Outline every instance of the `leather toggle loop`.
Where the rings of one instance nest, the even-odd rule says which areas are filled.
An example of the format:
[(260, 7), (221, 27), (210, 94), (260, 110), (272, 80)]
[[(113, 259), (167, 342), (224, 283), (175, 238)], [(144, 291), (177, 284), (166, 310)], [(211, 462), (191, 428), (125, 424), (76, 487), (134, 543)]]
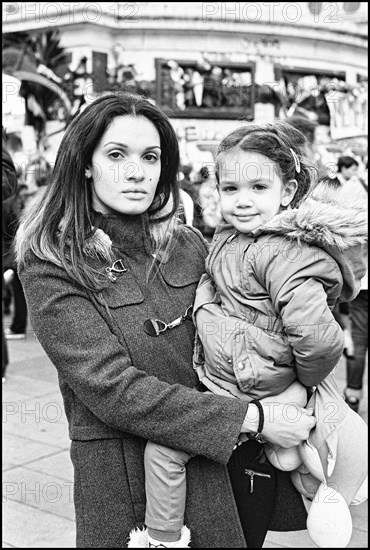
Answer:
[(145, 333), (152, 337), (157, 336), (162, 332), (164, 332), (168, 328), (167, 324), (162, 321), (158, 319), (149, 319), (144, 322), (144, 329)]
[(109, 278), (114, 282), (116, 281), (117, 277), (122, 275), (123, 273), (127, 271), (127, 269), (124, 265), (122, 260), (120, 259), (119, 259), (114, 262), (113, 262), (112, 266), (104, 268), (107, 273)]
[(159, 336), (160, 333), (164, 332), (169, 329), (172, 329), (180, 325), (187, 320), (192, 320), (192, 312), (193, 306), (189, 306), (186, 310), (185, 313), (170, 323), (168, 324), (163, 321), (159, 319), (149, 319), (144, 322), (144, 329), (145, 333), (152, 337)]

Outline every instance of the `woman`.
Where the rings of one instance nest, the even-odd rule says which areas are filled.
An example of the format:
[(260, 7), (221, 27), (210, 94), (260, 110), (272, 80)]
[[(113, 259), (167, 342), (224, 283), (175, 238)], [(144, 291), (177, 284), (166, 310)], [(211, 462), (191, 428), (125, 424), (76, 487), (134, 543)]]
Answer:
[[(143, 524), (145, 511), (144, 448), (148, 439), (190, 453), (194, 458), (189, 462), (188, 479), (187, 523), (192, 527), (192, 546), (197, 547), (246, 547), (226, 466), (241, 432), (257, 432), (259, 421), (255, 405), (198, 391), (196, 373), (191, 369), (194, 331), (189, 308), (204, 266), (207, 250), (200, 236), (191, 227), (177, 225), (175, 214), (178, 203), (177, 177), (179, 154), (175, 132), (164, 114), (149, 102), (137, 96), (111, 93), (99, 97), (71, 122), (61, 143), (50, 183), (39, 207), (30, 213), (21, 225), (17, 238), (17, 251), (20, 275), (28, 303), (31, 323), (40, 342), (57, 369), (72, 441), (71, 456), (74, 467), (74, 493), (78, 547), (126, 547), (131, 529)], [(267, 440), (289, 447), (305, 439), (316, 420), (303, 408), (300, 421), (294, 425), (285, 418), (275, 396), (272, 409), (267, 399), (263, 403), (265, 418), (263, 433)]]

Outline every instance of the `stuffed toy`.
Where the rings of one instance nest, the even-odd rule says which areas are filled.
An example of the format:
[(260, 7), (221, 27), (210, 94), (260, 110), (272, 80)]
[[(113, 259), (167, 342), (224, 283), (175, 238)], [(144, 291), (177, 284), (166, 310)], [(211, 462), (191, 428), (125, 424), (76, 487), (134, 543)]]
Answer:
[(306, 391), (295, 384), (292, 385), (291, 401), (287, 406), (297, 404), (302, 407), (313, 408), (317, 422), (308, 439), (296, 447), (285, 449), (275, 445), (265, 444), (265, 451), (269, 460), (276, 468), (291, 472), (291, 478), (295, 487), (308, 501), (307, 530), (314, 543), (321, 548), (334, 547), (343, 548), (347, 546), (352, 534), (352, 519), (348, 506), (363, 503), (367, 498), (367, 426), (363, 419), (346, 404), (336, 385), (333, 372), (317, 386), (308, 403)]

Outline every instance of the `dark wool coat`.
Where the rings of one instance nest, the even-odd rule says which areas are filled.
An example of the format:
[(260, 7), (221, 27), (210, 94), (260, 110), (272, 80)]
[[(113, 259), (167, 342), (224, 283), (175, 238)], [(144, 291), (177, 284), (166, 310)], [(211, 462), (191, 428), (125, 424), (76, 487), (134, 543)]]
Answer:
[(187, 466), (187, 500), (185, 520), (192, 532), (192, 546), (198, 548), (242, 548), (246, 545), (238, 515), (226, 466), (240, 431), (248, 405), (237, 399), (202, 393), (195, 389), (198, 381), (192, 366), (194, 329), (191, 319), (155, 338), (145, 334), (143, 324), (149, 318), (160, 319), (168, 323), (179, 317), (193, 301), (197, 283), (204, 270), (206, 248), (198, 233), (184, 225), (179, 232), (173, 250), (156, 275), (147, 277), (152, 260), (152, 245), (147, 217), (104, 216), (100, 226), (112, 241), (116, 259), (121, 259), (126, 270), (102, 292), (94, 294), (84, 290), (70, 279), (64, 269), (30, 255), (25, 266), (20, 267), (20, 276), (28, 303), (31, 323), (40, 342), (57, 369), (72, 441), (71, 452), (75, 476), (75, 501), (78, 547), (125, 548), (130, 530), (144, 523), (145, 499), (143, 454), (147, 438), (175, 449), (182, 449), (194, 456)]

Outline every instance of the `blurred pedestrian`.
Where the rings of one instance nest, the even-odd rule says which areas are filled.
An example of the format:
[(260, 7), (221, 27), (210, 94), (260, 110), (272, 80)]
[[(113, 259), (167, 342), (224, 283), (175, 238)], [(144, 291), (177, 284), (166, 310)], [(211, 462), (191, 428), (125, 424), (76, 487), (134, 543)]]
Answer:
[[(3, 288), (3, 300), (4, 314), (10, 314), (12, 299), (11, 280), (14, 275), (13, 269), (11, 269), (9, 273), (5, 274), (6, 269), (5, 265), (7, 262), (5, 260), (14, 238), (13, 231), (9, 232), (13, 225), (12, 223), (9, 229), (7, 221), (9, 209), (13, 209), (12, 203), (20, 201), (21, 205), (19, 209), (23, 209), (25, 191), (27, 188), (23, 182), (23, 172), (24, 166), (14, 161), (17, 177), (17, 186), (16, 195), (6, 200), (2, 208), (2, 226), (4, 238), (3, 243), (3, 269), (5, 284)], [(15, 156), (11, 153), (13, 160)]]
[(42, 156), (40, 155), (31, 160), (26, 167), (25, 176), (25, 183), (27, 187), (27, 194), (26, 194), (24, 207), (25, 211), (33, 207), (33, 205), (41, 199), (46, 189), (52, 170), (50, 163)]
[(180, 187), (179, 191), (180, 195), (180, 202), (179, 206), (180, 216), (183, 216), (183, 221), (188, 225), (193, 225), (194, 217), (194, 203), (192, 197), (185, 190)]
[(8, 151), (6, 139), (6, 133), (4, 127), (2, 127), (2, 200), (4, 201), (15, 193), (17, 188), (17, 176), (14, 164), (12, 159)]
[[(337, 192), (339, 192), (340, 188), (349, 187), (353, 190), (354, 193), (360, 193), (366, 203), (368, 198), (367, 193), (367, 188), (357, 175), (359, 166), (358, 160), (348, 155), (338, 157), (336, 178), (340, 185)], [(333, 313), (337, 321), (340, 325), (344, 333), (345, 342), (344, 353), (346, 360), (352, 363), (354, 361), (355, 353), (355, 347), (352, 332), (352, 321), (350, 313), (350, 303), (346, 302), (347, 303), (338, 303), (334, 309)], [(358, 403), (355, 399), (354, 404), (354, 409), (358, 408)]]
[[(2, 127), (2, 202), (10, 198), (16, 192), (17, 184), (17, 177), (15, 167), (11, 157), (7, 149), (6, 136), (4, 127)], [(7, 345), (4, 332), (3, 307), (2, 309), (2, 381), (5, 382), (5, 374), (9, 359)], [(4, 246), (4, 236), (2, 232), (2, 251)], [(4, 280), (2, 276), (2, 289), (4, 285)]]
[(327, 175), (327, 169), (323, 163), (318, 149), (316, 133), (317, 135), (318, 122), (302, 115), (303, 114), (295, 114), (286, 120), (288, 122), (303, 133), (307, 140), (305, 147), (304, 154), (314, 165), (317, 171), (316, 181), (318, 181)]
[(19, 226), (20, 218), (23, 209), (24, 203), (22, 196), (22, 186), (19, 186), (16, 193), (2, 203), (3, 258), (3, 270), (5, 282), (5, 290), (8, 290), (13, 300), (13, 313), (11, 322), (9, 326), (5, 328), (5, 336), (7, 340), (25, 338), (27, 323), (27, 306), (22, 286), (18, 276), (13, 246), (16, 233)]
[[(353, 301), (349, 302), (349, 314), (351, 330), (352, 343), (353, 347), (351, 356), (346, 357), (346, 381), (345, 398), (347, 403), (354, 411), (358, 412), (360, 407), (360, 403), (363, 396), (363, 380), (365, 371), (368, 348), (368, 272), (361, 282), (361, 289), (358, 295)], [(363, 176), (359, 181), (367, 194), (367, 182)]]
[(211, 170), (207, 166), (203, 166), (200, 171), (199, 174), (202, 180), (202, 182), (199, 188), (199, 203), (201, 208), (201, 212), (203, 225), (201, 231), (203, 235), (207, 240), (211, 241), (217, 226), (222, 220), (220, 205), (220, 200), (215, 177)]
[(367, 191), (364, 187), (363, 182), (362, 184), (358, 175), (359, 166), (359, 162), (354, 158), (350, 156), (339, 156), (337, 163), (337, 171), (336, 176), (339, 181), (341, 185), (351, 186), (352, 189), (360, 189), (363, 196), (367, 201)]
[(8, 270), (14, 270), (8, 285), (11, 289), (14, 303), (14, 309), (12, 319), (10, 326), (5, 329), (5, 335), (7, 340), (16, 339), (23, 339), (26, 335), (28, 316), (27, 305), (22, 285), (19, 278), (13, 250), (13, 241), (18, 228), (21, 215), (32, 209), (35, 204), (40, 201), (45, 191), (51, 172), (51, 166), (43, 156), (38, 156), (30, 161), (26, 168), (25, 175), (25, 184), (27, 188), (26, 194), (23, 191), (23, 185), (19, 190), (17, 194), (6, 202), (9, 204), (3, 205), (3, 223), (6, 234), (7, 245), (4, 258), (4, 267)]
[(355, 411), (359, 411), (361, 399), (363, 398), (363, 381), (366, 363), (368, 348), (368, 274), (362, 279), (362, 287), (357, 297), (349, 303), (349, 315), (351, 323), (351, 333), (353, 345), (352, 355), (346, 357), (346, 388), (344, 392), (347, 404)]

